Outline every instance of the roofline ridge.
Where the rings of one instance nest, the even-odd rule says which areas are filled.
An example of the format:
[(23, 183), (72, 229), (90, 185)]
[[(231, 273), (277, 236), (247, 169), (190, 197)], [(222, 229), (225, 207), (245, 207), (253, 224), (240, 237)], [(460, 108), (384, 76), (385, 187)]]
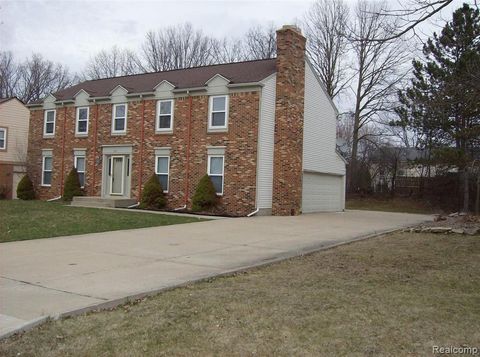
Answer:
[(95, 79), (91, 79), (78, 83), (77, 85), (88, 82), (93, 82), (102, 80), (122, 78), (137, 76), (156, 74), (161, 73), (165, 73), (177, 71), (187, 70), (201, 68), (220, 66), (222, 65), (237, 64), (255, 62), (274, 60), (277, 58), (275, 57), (271, 57), (273, 58), (261, 59), (247, 60), (243, 61), (233, 62), (220, 63), (207, 65), (190, 67), (173, 69), (169, 70), (152, 72), (147, 72), (135, 74), (107, 77)]

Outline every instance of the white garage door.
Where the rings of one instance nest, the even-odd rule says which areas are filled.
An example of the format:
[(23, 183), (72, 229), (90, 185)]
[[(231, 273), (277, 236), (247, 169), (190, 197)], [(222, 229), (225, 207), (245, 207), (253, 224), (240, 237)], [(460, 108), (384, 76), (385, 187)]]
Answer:
[(340, 211), (344, 209), (344, 192), (343, 177), (331, 175), (305, 172), (303, 178), (302, 209), (303, 213), (327, 211)]

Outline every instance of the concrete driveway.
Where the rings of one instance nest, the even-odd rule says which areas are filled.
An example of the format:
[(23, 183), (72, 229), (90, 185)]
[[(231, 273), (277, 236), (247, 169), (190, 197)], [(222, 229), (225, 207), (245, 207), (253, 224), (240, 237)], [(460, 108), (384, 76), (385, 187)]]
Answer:
[(416, 224), (426, 220), (431, 220), (431, 216), (367, 211), (349, 211), (342, 213), (305, 214), (297, 217), (262, 217), (226, 219), (179, 225), (15, 242), (0, 244), (0, 336), (42, 321), (48, 316), (55, 317), (63, 316), (99, 305), (103, 307), (112, 306), (121, 302), (127, 297), (139, 296), (183, 283), (277, 260), (364, 237), (370, 235)]

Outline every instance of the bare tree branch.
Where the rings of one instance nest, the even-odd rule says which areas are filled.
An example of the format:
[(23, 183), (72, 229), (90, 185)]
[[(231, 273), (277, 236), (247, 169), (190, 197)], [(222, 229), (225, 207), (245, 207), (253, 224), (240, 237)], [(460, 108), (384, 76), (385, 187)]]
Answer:
[(270, 24), (265, 27), (259, 26), (252, 27), (245, 35), (245, 45), (246, 57), (249, 59), (265, 59), (272, 58), (276, 56), (276, 30), (274, 24)]
[(143, 71), (143, 67), (138, 57), (133, 51), (126, 49), (121, 49), (115, 46), (108, 50), (103, 50), (89, 60), (84, 71), (83, 76), (86, 79), (96, 79), (141, 73)]
[(416, 27), (444, 9), (454, 1), (452, 0), (411, 0), (406, 3), (399, 9), (381, 9), (377, 12), (368, 13), (369, 15), (374, 16), (378, 15), (388, 17), (394, 17), (401, 20), (393, 30), (391, 34), (384, 37), (375, 39), (370, 38), (371, 41), (380, 42), (390, 41), (401, 37), (412, 31), (414, 32)]
[(143, 57), (145, 61), (144, 68), (147, 71), (160, 71), (192, 67), (212, 64), (214, 61), (212, 54), (213, 42), (211, 38), (205, 35), (199, 30), (194, 30), (191, 24), (187, 23), (183, 25), (174, 26), (159, 30), (155, 32), (151, 31), (146, 34), (146, 38), (142, 47)]
[(334, 98), (343, 90), (347, 82), (345, 80), (346, 75), (345, 56), (347, 49), (347, 39), (345, 35), (347, 29), (348, 13), (348, 8), (342, 0), (317, 0), (308, 11), (304, 17), (303, 26), (307, 40), (307, 54), (312, 64), (323, 82), (330, 97)]

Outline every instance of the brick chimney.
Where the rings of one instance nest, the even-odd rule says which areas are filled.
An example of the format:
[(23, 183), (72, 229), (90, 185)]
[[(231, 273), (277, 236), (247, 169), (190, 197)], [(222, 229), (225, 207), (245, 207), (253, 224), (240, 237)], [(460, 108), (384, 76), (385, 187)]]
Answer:
[(277, 31), (276, 86), (275, 128), (274, 139), (274, 159), (272, 205), (272, 215), (296, 215), (300, 214), (302, 198), (302, 173), (303, 146), (305, 62), (305, 46), (306, 40), (296, 26), (286, 25)]

